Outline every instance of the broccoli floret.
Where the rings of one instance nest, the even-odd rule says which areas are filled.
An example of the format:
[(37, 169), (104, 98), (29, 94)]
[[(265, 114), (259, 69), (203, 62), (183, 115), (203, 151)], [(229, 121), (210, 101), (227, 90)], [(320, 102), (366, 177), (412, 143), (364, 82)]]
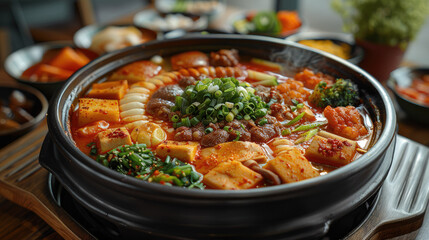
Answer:
[(343, 107), (351, 105), (354, 106), (359, 102), (359, 95), (357, 86), (349, 80), (338, 79), (333, 85), (329, 86), (326, 82), (322, 81), (317, 84), (309, 98), (309, 101), (315, 105), (315, 106), (323, 108), (329, 105), (332, 107), (345, 106)]

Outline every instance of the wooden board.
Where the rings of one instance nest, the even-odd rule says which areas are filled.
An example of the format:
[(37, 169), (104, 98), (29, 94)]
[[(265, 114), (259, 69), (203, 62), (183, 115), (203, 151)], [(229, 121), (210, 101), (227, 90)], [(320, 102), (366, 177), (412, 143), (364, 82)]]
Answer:
[(39, 165), (38, 158), (41, 146), (47, 133), (47, 126), (45, 121), (41, 126), (29, 134), (10, 145), (0, 151), (0, 194), (9, 200), (35, 213), (54, 229), (58, 233), (65, 239), (94, 239), (89, 233), (77, 223), (60, 207), (50, 198), (49, 190), (47, 182), (48, 172)]

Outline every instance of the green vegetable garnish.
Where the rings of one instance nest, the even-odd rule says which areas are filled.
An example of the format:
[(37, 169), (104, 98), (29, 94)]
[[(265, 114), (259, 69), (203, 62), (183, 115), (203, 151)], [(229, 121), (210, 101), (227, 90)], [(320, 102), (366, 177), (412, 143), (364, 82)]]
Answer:
[(309, 97), (309, 101), (318, 107), (324, 108), (329, 105), (334, 108), (340, 106), (348, 106), (350, 105), (355, 106), (359, 101), (359, 95), (357, 86), (348, 80), (341, 79), (337, 79), (337, 81), (332, 86), (328, 86), (326, 82), (322, 81), (317, 84), (313, 92)]
[(247, 120), (261, 118), (270, 113), (269, 106), (258, 96), (254, 95), (255, 89), (251, 87), (249, 83), (241, 82), (234, 78), (217, 78), (213, 79), (206, 79), (199, 81), (194, 85), (188, 86), (182, 95), (175, 98), (175, 105), (170, 110), (175, 111), (180, 121), (175, 118), (170, 119), (174, 122), (173, 127), (177, 128), (181, 126), (191, 127), (201, 122), (205, 125), (212, 123), (216, 123), (225, 120), (229, 123), (235, 119), (243, 119)]
[(202, 189), (205, 187), (202, 182), (203, 177), (200, 173), (196, 172), (193, 166), (186, 164), (175, 158), (171, 159), (169, 156), (163, 161), (155, 156), (151, 150), (146, 148), (146, 144), (134, 144), (132, 145), (127, 145), (116, 148), (110, 151), (105, 154), (101, 154), (97, 156), (96, 160), (106, 166), (120, 173), (138, 178), (145, 181), (161, 183), (165, 185), (171, 185), (190, 188), (196, 187)]
[(302, 112), (293, 119), (287, 122), (282, 122), (282, 125), (285, 126), (290, 126), (296, 123), (304, 117), (305, 113), (306, 112)]
[(322, 126), (327, 124), (327, 121), (324, 121), (320, 122), (316, 122), (304, 125), (301, 125), (299, 126), (293, 130), (291, 131), (294, 132), (305, 131)]

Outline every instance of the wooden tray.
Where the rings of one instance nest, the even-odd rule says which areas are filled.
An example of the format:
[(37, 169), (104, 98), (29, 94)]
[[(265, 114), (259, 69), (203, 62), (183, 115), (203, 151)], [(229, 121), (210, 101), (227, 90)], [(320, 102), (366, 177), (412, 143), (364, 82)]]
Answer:
[(37, 129), (20, 139), (4, 148), (0, 152), (0, 195), (13, 202), (35, 213), (54, 229), (58, 233), (65, 239), (96, 239), (77, 223), (61, 208), (50, 198), (49, 190), (47, 182), (49, 172), (39, 165), (38, 158), (41, 146), (48, 131), (45, 121)]

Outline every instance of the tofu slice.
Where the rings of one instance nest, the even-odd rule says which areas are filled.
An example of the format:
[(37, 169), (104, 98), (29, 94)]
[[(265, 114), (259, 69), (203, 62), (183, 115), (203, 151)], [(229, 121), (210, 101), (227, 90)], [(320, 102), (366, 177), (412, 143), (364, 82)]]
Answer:
[(246, 189), (253, 188), (259, 184), (263, 179), (262, 175), (246, 167), (238, 161), (230, 161), (226, 162), (223, 162), (214, 168), (204, 176), (203, 182), (211, 188), (229, 190)]
[(102, 132), (98, 133), (96, 138), (99, 151), (99, 153), (103, 154), (117, 147), (124, 145), (131, 145), (132, 143), (130, 135), (128, 131), (125, 127), (120, 127), (122, 128), (116, 128), (108, 129)]
[(165, 158), (166, 156), (174, 157), (182, 161), (190, 163), (194, 161), (195, 157), (200, 146), (198, 142), (193, 142), (189, 141), (185, 142), (179, 141), (172, 141), (168, 140), (164, 142), (160, 144), (159, 144), (155, 151), (157, 156)]
[(339, 167), (346, 165), (352, 161), (356, 153), (357, 142), (323, 131), (321, 134), (326, 137), (324, 137), (317, 135), (315, 136), (309, 146), (306, 150), (305, 155), (310, 161), (323, 164)]
[(200, 158), (195, 161), (196, 170), (203, 174), (205, 174), (218, 165), (218, 164), (223, 162), (235, 160), (240, 162), (248, 160), (254, 160), (259, 163), (266, 163), (267, 158), (261, 146), (257, 144), (252, 142), (239, 141), (227, 142), (219, 144), (213, 147), (201, 149)]
[(314, 177), (319, 176), (319, 173), (314, 169), (310, 163), (299, 149), (295, 148), (291, 148), (284, 151), (276, 157), (268, 162), (264, 167), (264, 168), (269, 170), (277, 174), (280, 178), (283, 183), (287, 183), (296, 182)]
[(88, 93), (87, 97), (91, 98), (110, 99), (115, 99), (119, 100), (122, 99), (126, 92), (128, 88), (128, 84), (127, 80), (122, 80), (120, 81), (112, 81), (101, 83), (97, 83), (93, 84), (91, 91)]
[(83, 126), (90, 123), (102, 120), (109, 122), (119, 122), (119, 117), (120, 115), (118, 101), (116, 100), (99, 99), (93, 98), (80, 98), (79, 100), (78, 119), (78, 123), (79, 127)]

